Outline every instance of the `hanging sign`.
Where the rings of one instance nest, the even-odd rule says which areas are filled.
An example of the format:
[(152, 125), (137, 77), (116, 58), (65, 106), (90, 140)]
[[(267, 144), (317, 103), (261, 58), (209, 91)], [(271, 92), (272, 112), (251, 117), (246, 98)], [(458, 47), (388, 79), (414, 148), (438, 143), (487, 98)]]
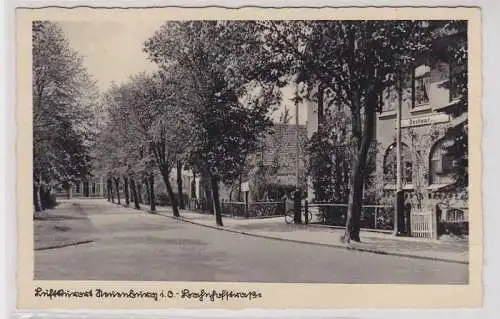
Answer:
[(401, 127), (409, 127), (427, 125), (441, 123), (449, 122), (450, 119), (449, 115), (445, 114), (435, 114), (437, 115), (433, 115), (421, 117), (414, 117), (402, 120), (401, 123)]

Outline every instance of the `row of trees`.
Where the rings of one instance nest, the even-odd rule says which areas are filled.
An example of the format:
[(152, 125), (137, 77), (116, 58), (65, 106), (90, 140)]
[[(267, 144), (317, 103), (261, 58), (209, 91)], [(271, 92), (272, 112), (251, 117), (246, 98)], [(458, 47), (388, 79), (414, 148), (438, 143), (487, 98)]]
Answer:
[(33, 194), (35, 211), (40, 211), (55, 205), (54, 188), (61, 186), (68, 188), (70, 184), (87, 178), (91, 173), (92, 160), (90, 150), (94, 142), (96, 133), (94, 119), (92, 110), (98, 107), (99, 97), (95, 84), (90, 78), (82, 64), (82, 59), (70, 46), (60, 26), (55, 23), (46, 21), (34, 21), (32, 25), (32, 63), (33, 127)]
[(333, 191), (348, 201), (345, 241), (359, 241), (360, 218), (364, 186), (369, 165), (368, 157), (373, 144), (375, 115), (380, 109), (379, 97), (385, 88), (397, 84), (399, 71), (411, 68), (415, 57), (428, 53), (436, 27), (454, 27), (444, 22), (404, 21), (191, 21), (187, 22), (166, 22), (145, 44), (144, 49), (149, 58), (159, 66), (160, 71), (152, 75), (139, 75), (108, 92), (109, 124), (102, 136), (103, 155), (108, 159), (106, 169), (112, 178), (148, 176), (153, 166), (160, 171), (172, 203), (174, 215), (178, 215), (178, 207), (168, 178), (173, 167), (190, 166), (209, 182), (217, 224), (222, 225), (219, 198), (219, 182), (231, 183), (241, 176), (247, 156), (256, 150), (260, 139), (272, 124), (268, 117), (270, 109), (279, 103), (281, 98), (280, 89), (286, 85), (302, 83), (306, 90), (300, 98), (315, 101), (318, 105), (319, 122), (318, 143), (326, 136), (338, 136), (337, 132), (326, 131), (324, 110), (334, 105), (346, 112), (345, 137), (333, 147), (345, 147), (348, 151), (339, 151), (334, 165), (338, 178), (349, 188)]
[[(247, 155), (255, 151), (261, 138), (272, 124), (267, 115), (270, 107), (279, 100), (279, 93), (273, 85), (257, 85), (260, 79), (246, 70), (252, 60), (249, 56), (258, 54), (255, 46), (247, 47), (255, 40), (253, 35), (236, 23), (202, 22), (168, 22), (145, 43), (145, 51), (151, 60), (158, 64), (159, 71), (151, 75), (142, 74), (132, 77), (127, 83), (113, 87), (107, 95), (106, 103), (109, 108), (109, 123), (102, 135), (102, 153), (107, 159), (106, 169), (110, 177), (116, 180), (125, 174), (131, 182), (145, 174), (152, 178), (154, 169), (160, 172), (172, 205), (174, 216), (179, 216), (179, 207), (169, 177), (174, 167), (180, 175), (180, 168), (190, 167), (209, 182), (214, 211), (218, 225), (223, 225), (219, 197), (219, 182), (232, 182), (240, 176)], [(246, 94), (258, 88), (258, 94)], [(182, 188), (179, 183), (179, 196)]]

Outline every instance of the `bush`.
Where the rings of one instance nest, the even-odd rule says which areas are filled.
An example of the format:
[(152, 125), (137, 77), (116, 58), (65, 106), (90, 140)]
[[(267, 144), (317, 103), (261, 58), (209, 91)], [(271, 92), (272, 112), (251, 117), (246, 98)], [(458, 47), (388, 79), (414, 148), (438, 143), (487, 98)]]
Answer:
[(56, 194), (49, 191), (45, 192), (44, 191), (41, 195), (41, 199), (43, 204), (43, 207), (46, 209), (50, 209), (54, 208), (57, 204), (56, 198)]
[[(161, 193), (156, 195), (156, 204), (159, 206), (171, 206), (171, 200), (167, 193)], [(187, 194), (183, 194), (184, 203), (185, 203), (187, 207), (189, 200), (189, 198)], [(177, 201), (179, 205), (179, 198), (178, 194), (174, 193), (174, 197)]]
[(459, 237), (467, 236), (469, 233), (469, 223), (467, 222), (456, 222), (452, 223), (448, 222), (443, 222), (439, 223), (439, 229), (438, 233), (442, 235), (444, 234), (449, 235), (451, 235)]

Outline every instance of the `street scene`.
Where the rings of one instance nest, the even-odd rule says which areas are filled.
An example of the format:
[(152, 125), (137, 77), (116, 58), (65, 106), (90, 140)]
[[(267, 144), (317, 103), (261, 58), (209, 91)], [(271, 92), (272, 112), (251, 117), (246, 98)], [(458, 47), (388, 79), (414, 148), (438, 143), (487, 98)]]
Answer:
[(467, 21), (416, 20), (234, 21), (141, 21), (131, 24), (114, 21), (33, 21), (33, 178), (34, 280), (193, 281), (297, 283), (392, 284), (469, 284), (468, 97)]

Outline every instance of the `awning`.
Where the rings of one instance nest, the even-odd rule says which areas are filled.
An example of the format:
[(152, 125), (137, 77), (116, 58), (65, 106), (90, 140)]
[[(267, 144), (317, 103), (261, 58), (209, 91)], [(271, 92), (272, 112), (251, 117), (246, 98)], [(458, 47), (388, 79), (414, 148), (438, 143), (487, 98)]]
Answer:
[(459, 116), (455, 118), (450, 121), (450, 125), (453, 127), (455, 127), (466, 122), (467, 122), (468, 118), (468, 113), (466, 112), (467, 113), (463, 113)]
[(447, 183), (445, 184), (432, 184), (427, 187), (427, 190), (429, 190), (433, 191), (440, 190), (442, 189), (450, 186), (454, 184), (452, 183)]
[(460, 99), (455, 99), (453, 100), (447, 104), (446, 105), (434, 108), (434, 110), (439, 111), (444, 110), (448, 108), (459, 104), (462, 100)]

